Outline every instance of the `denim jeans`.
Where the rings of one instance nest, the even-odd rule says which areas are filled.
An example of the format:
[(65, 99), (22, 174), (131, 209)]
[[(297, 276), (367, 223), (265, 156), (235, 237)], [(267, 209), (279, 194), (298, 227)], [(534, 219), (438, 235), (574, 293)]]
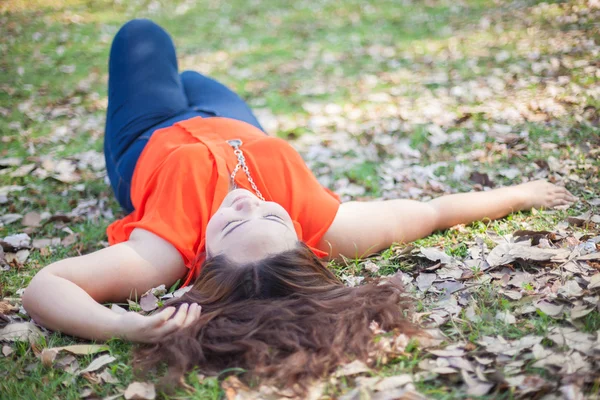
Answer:
[(144, 147), (155, 130), (170, 126), (177, 122), (198, 116), (205, 117), (220, 116), (244, 121), (263, 130), (247, 104), (231, 90), (215, 80), (193, 71), (185, 71), (179, 75), (175, 48), (170, 36), (159, 26), (150, 20), (136, 19), (125, 24), (116, 35), (112, 44), (109, 61), (108, 104), (104, 144), (104, 149), (108, 175), (117, 200), (127, 213), (134, 210), (130, 196), (131, 180), (136, 163)]

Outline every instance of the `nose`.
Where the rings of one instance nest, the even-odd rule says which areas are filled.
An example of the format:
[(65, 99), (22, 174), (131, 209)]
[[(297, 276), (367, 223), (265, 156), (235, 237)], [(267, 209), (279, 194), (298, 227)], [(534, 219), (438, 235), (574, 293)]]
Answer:
[(235, 211), (251, 211), (258, 207), (259, 207), (260, 203), (259, 199), (255, 197), (246, 197), (244, 198), (239, 200), (235, 202), (234, 207)]

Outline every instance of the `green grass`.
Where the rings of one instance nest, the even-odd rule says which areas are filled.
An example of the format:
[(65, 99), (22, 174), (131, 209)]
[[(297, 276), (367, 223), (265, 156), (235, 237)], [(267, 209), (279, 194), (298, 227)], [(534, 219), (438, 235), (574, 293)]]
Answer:
[[(531, 101), (550, 98), (545, 90), (559, 79), (547, 71), (532, 73), (531, 49), (538, 46), (540, 62), (554, 58), (594, 62), (594, 52), (582, 47), (564, 55), (547, 39), (559, 36), (564, 41), (575, 33), (600, 42), (595, 22), (582, 17), (577, 24), (559, 21), (559, 17), (575, 12), (569, 3), (553, 2), (547, 9), (537, 1), (491, 2), (482, 0), (423, 2), (325, 0), (316, 2), (256, 1), (217, 2), (84, 0), (24, 1), (8, 0), (0, 5), (0, 51), (8, 56), (0, 58), (0, 158), (19, 157), (38, 164), (43, 156), (61, 160), (92, 149), (101, 153), (106, 96), (107, 60), (111, 38), (125, 21), (135, 17), (150, 17), (170, 32), (178, 49), (181, 69), (197, 69), (226, 83), (256, 108), (268, 108), (275, 116), (304, 121), (312, 115), (303, 108), (304, 103), (333, 104), (370, 113), (349, 129), (356, 146), (350, 154), (334, 153), (333, 158), (355, 158), (344, 167), (327, 171), (335, 180), (343, 178), (366, 188), (366, 197), (387, 196), (381, 177), (388, 160), (399, 155), (379, 149), (374, 160), (363, 153), (375, 134), (390, 134), (395, 140), (408, 139), (412, 148), (421, 152), (420, 166), (440, 163), (430, 178), (398, 179), (398, 187), (426, 187), (430, 179), (442, 182), (446, 191), (472, 190), (468, 172), (464, 178), (452, 177), (460, 166), (489, 175), (497, 185), (515, 184), (538, 176), (543, 168), (534, 166), (551, 158), (574, 161), (568, 171), (559, 171), (560, 176), (577, 176), (579, 181), (567, 180), (567, 187), (582, 199), (596, 198), (600, 192), (598, 180), (600, 132), (596, 123), (579, 119), (585, 106), (600, 108), (598, 99), (585, 91), (598, 85), (598, 77), (579, 65), (558, 69), (585, 93), (574, 92), (568, 84), (556, 103), (565, 107), (565, 114), (513, 121), (484, 106), (520, 106), (521, 112), (535, 108)], [(118, 359), (107, 368), (119, 381), (115, 384), (97, 384), (55, 368), (43, 367), (29, 343), (10, 344), (14, 354), (0, 358), (0, 399), (77, 399), (88, 386), (99, 397), (112, 395), (136, 379), (132, 364), (133, 345), (116, 340), (108, 342), (109, 353)], [(118, 218), (123, 215), (104, 179), (84, 169), (82, 191), (69, 184), (29, 175), (17, 179), (0, 173), (0, 186), (21, 185), (25, 190), (9, 194), (9, 202), (0, 205), (0, 214), (30, 212), (69, 213), (81, 200), (98, 199)], [(480, 322), (470, 322), (463, 313), (441, 327), (451, 342), (465, 340), (474, 344), (484, 335), (517, 339), (529, 334), (544, 335), (553, 326), (566, 324), (540, 312), (528, 315), (512, 326), (494, 318), (498, 311), (514, 311), (519, 304), (500, 295), (496, 284), (485, 284), (472, 291), (468, 300), (476, 304)], [(101, 249), (111, 219), (100, 215), (97, 219), (47, 224), (31, 233), (32, 238), (67, 237), (66, 226), (79, 235), (74, 245), (57, 247), (48, 255), (33, 250), (25, 266), (0, 273), (0, 297), (16, 297), (40, 268), (55, 261)], [(565, 212), (518, 213), (501, 220), (477, 222), (463, 228), (437, 232), (412, 244), (415, 248), (436, 246), (456, 258), (464, 258), (478, 236), (491, 248), (490, 234), (506, 235), (520, 229), (552, 230), (566, 218), (588, 210), (583, 203)], [(337, 275), (386, 276), (401, 271), (412, 275), (433, 264), (425, 259), (396, 253), (407, 246), (402, 243), (385, 250), (374, 260), (381, 267), (377, 273), (367, 272), (363, 261), (351, 259), (329, 265)], [(456, 377), (416, 381), (417, 390), (435, 399), (469, 398)], [(180, 391), (166, 398), (221, 399), (224, 395), (218, 379), (190, 375), (187, 380), (194, 392)], [(376, 370), (379, 376), (418, 372), (418, 363), (431, 355), (412, 346), (402, 355)], [(323, 134), (302, 123), (272, 133), (288, 138)], [(463, 134), (439, 146), (432, 146), (428, 126), (440, 124), (448, 134)], [(529, 132), (514, 143), (500, 144), (502, 137), (490, 128), (497, 124), (511, 125), (511, 133)], [(487, 80), (495, 76), (506, 86), (485, 99), (470, 97), (477, 88), (494, 86)], [(595, 333), (600, 327), (600, 314), (595, 310), (580, 320), (582, 332)], [(37, 348), (79, 343), (72, 337), (51, 333)], [(390, 111), (369, 100), (370, 93), (388, 93), (399, 109)], [(416, 300), (416, 311), (428, 311), (439, 298), (435, 293)], [(330, 396), (339, 396), (354, 387), (351, 379), (327, 389)], [(0, 237), (22, 232), (25, 227), (17, 223), (0, 227)], [(523, 172), (512, 180), (496, 173), (507, 166)], [(485, 398), (514, 399), (510, 390), (496, 390)], [(467, 86), (465, 97), (453, 97), (449, 93), (456, 87)], [(576, 234), (597, 234), (597, 228), (570, 228)], [(402, 125), (387, 131), (382, 122), (402, 120)], [(545, 370), (529, 368), (527, 372), (553, 379)], [(475, 132), (485, 133), (483, 143), (471, 140)], [(86, 355), (77, 359), (83, 367), (93, 359)], [(324, 132), (344, 131), (333, 122)], [(471, 115), (462, 123), (453, 122), (466, 112)], [(502, 50), (509, 54), (504, 60), (496, 57)], [(537, 269), (536, 265), (521, 265), (522, 270)], [(440, 99), (442, 112), (432, 112)], [(431, 189), (422, 196), (442, 194)], [(395, 194), (410, 198), (406, 190)], [(591, 394), (599, 383), (586, 388)]]

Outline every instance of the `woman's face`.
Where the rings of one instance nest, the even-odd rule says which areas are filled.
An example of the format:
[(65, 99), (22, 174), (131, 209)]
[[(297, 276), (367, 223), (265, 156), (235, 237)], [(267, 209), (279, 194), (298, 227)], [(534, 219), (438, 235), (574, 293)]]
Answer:
[(244, 189), (237, 189), (228, 193), (218, 210), (209, 221), (206, 232), (206, 248), (208, 257), (213, 257), (219, 254), (224, 254), (235, 262), (243, 263), (255, 261), (263, 258), (272, 253), (277, 253), (294, 248), (298, 240), (292, 220), (286, 210), (276, 202), (262, 201), (249, 191)]

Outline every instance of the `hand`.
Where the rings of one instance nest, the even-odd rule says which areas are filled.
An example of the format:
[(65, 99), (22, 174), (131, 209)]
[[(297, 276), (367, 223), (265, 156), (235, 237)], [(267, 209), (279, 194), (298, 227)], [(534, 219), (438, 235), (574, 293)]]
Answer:
[(168, 307), (155, 314), (148, 316), (144, 316), (134, 312), (127, 312), (119, 316), (119, 336), (124, 339), (134, 342), (143, 343), (155, 343), (179, 330), (190, 326), (197, 321), (201, 313), (201, 306), (195, 303), (189, 305), (185, 303), (180, 306), (178, 310), (174, 307)]
[(537, 180), (516, 186), (515, 188), (518, 189), (523, 197), (524, 205), (523, 209), (526, 210), (533, 208), (558, 208), (567, 207), (573, 204), (578, 198), (572, 195), (568, 190), (563, 187), (555, 185), (544, 180)]

